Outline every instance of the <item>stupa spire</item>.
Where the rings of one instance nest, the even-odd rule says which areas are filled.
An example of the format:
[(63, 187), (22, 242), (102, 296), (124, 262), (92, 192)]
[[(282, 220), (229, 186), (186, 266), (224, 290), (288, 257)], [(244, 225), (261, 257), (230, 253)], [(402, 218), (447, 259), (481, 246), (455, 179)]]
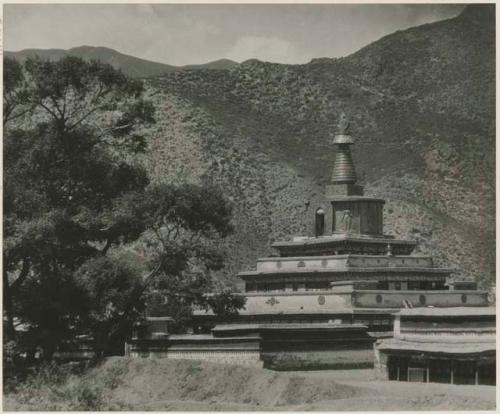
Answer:
[(351, 154), (350, 147), (354, 142), (350, 134), (350, 124), (345, 113), (342, 113), (339, 122), (337, 126), (333, 143), (335, 147), (335, 158), (332, 176), (332, 184), (354, 184), (356, 181), (356, 174)]

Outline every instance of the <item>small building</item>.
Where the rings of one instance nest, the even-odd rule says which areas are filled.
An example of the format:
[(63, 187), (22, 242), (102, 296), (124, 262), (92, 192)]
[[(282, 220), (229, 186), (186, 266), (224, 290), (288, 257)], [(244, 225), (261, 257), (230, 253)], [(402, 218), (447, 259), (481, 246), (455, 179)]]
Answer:
[(423, 382), (435, 382), (457, 384), (496, 385), (496, 327), (495, 308), (491, 307), (475, 308), (457, 307), (455, 308), (426, 308), (404, 309), (395, 315), (394, 332), (393, 338), (381, 340), (376, 346), (376, 350), (379, 354), (379, 368), (386, 372), (388, 380)]
[(329, 368), (345, 369), (350, 368), (365, 368), (373, 366), (373, 346), (376, 339), (367, 334), (367, 327), (359, 324), (326, 323), (304, 324), (300, 323), (290, 324), (235, 324), (217, 325), (207, 334), (168, 335), (165, 326), (158, 324), (156, 318), (150, 318), (137, 330), (126, 346), (126, 355), (132, 357), (183, 359), (200, 359), (214, 362), (286, 370)]

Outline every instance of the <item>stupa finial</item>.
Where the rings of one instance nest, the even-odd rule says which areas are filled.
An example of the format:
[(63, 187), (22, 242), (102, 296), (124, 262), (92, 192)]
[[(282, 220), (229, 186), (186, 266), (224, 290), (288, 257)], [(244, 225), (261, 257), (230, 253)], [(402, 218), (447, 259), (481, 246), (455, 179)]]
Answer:
[(345, 113), (346, 112), (342, 112), (340, 119), (337, 125), (336, 134), (339, 135), (349, 135), (350, 131), (350, 123)]
[(354, 166), (349, 148), (354, 142), (350, 134), (350, 123), (347, 118), (346, 114), (342, 112), (338, 123), (333, 141), (336, 152), (332, 176), (332, 183), (350, 183), (354, 184), (356, 181), (356, 176)]

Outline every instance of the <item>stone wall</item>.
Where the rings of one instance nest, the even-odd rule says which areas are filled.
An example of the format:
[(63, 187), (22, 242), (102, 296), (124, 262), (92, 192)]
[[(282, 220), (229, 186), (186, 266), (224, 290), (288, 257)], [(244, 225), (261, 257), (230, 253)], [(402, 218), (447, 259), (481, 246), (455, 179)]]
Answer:
[(260, 360), (260, 351), (222, 351), (186, 350), (170, 350), (158, 352), (144, 350), (146, 351), (131, 351), (128, 355), (132, 358), (147, 358), (151, 359), (158, 358), (176, 359), (197, 360), (201, 360), (211, 362), (252, 367), (262, 367), (264, 362)]

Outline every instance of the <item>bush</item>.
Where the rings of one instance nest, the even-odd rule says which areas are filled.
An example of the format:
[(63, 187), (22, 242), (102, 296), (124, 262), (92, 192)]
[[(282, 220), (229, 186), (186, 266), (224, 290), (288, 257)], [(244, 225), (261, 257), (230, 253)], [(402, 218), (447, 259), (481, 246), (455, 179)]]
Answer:
[(335, 356), (335, 352), (302, 352), (297, 354), (284, 352), (274, 353), (263, 353), (264, 367), (278, 371), (314, 370), (339, 369), (356, 369), (373, 368), (373, 362), (363, 361), (364, 360), (356, 361), (355, 359), (349, 360), (338, 360)]
[[(104, 404), (103, 390), (93, 384), (88, 380), (81, 382), (78, 386), (74, 388), (75, 392), (75, 397), (76, 403), (74, 409), (80, 411), (96, 411), (103, 410)], [(68, 396), (71, 398), (71, 395)]]

